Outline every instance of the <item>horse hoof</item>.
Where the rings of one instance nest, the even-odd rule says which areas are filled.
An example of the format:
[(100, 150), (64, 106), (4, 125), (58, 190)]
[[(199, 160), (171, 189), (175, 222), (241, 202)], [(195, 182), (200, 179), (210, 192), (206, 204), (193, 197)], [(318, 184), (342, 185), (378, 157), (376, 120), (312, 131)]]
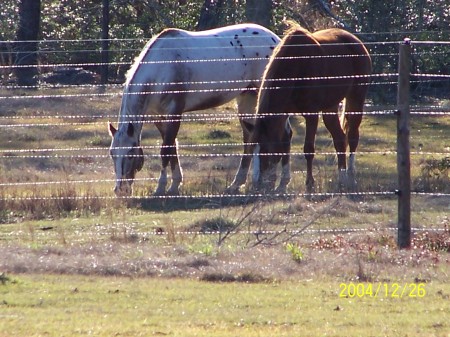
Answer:
[(315, 193), (315, 184), (313, 183), (311, 184), (306, 184), (306, 193), (311, 194)]
[(225, 189), (223, 193), (226, 195), (234, 195), (239, 194), (239, 187), (231, 186)]
[(166, 195), (169, 196), (179, 196), (180, 194), (180, 193), (179, 189), (171, 188), (167, 191)]
[(164, 189), (157, 189), (153, 194), (153, 196), (159, 197), (167, 195), (166, 194)]
[(361, 194), (358, 194), (358, 186), (356, 180), (350, 180), (349, 186), (347, 188), (348, 198), (353, 201), (359, 201), (363, 199)]
[(283, 195), (287, 193), (287, 189), (286, 186), (279, 186), (275, 189), (274, 193), (275, 191), (275, 194)]

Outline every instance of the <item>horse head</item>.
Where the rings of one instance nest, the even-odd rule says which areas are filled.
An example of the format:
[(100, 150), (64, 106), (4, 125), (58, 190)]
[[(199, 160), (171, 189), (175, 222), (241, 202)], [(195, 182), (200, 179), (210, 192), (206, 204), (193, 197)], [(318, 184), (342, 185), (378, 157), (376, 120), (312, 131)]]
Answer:
[(116, 178), (116, 183), (114, 191), (117, 196), (130, 196), (132, 192), (132, 186), (136, 173), (142, 169), (144, 162), (144, 156), (142, 148), (140, 145), (140, 138), (133, 124), (129, 123), (118, 129), (120, 130), (115, 129), (113, 125), (109, 122), (109, 132), (112, 138), (112, 141), (110, 149), (110, 155), (113, 161)]
[[(292, 130), (289, 121), (289, 119), (283, 116), (273, 116), (261, 118), (257, 121), (253, 135), (253, 142), (257, 144), (257, 150), (259, 157), (259, 175), (254, 177), (254, 184), (256, 188), (268, 191), (273, 191), (275, 187), (276, 177), (276, 171), (278, 163), (282, 160), (282, 165), (289, 165), (289, 157), (292, 134)], [(277, 128), (277, 125), (284, 125), (280, 128)]]

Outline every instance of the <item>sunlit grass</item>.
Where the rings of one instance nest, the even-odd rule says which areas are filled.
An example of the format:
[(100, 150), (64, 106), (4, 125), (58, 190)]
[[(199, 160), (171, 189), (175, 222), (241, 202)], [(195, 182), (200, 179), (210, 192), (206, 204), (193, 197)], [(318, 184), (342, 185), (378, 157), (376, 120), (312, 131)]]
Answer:
[[(304, 279), (293, 282), (272, 282), (253, 284), (232, 283), (222, 284), (200, 282), (196, 280), (107, 278), (74, 276), (41, 276), (9, 275), (11, 280), (0, 286), (1, 327), (0, 336), (18, 337), (23, 336), (57, 335), (74, 336), (85, 335), (106, 336), (121, 335), (144, 336), (159, 335), (182, 336), (320, 336), (337, 336), (386, 335), (393, 336), (444, 336), (450, 327), (447, 318), (450, 311), (448, 297), (450, 293), (450, 284), (435, 282), (424, 284), (426, 294), (420, 298), (415, 297), (394, 298), (378, 294), (377, 299), (368, 295), (352, 298), (340, 298), (341, 282), (327, 279), (313, 281)], [(393, 282), (386, 282), (390, 287)]]

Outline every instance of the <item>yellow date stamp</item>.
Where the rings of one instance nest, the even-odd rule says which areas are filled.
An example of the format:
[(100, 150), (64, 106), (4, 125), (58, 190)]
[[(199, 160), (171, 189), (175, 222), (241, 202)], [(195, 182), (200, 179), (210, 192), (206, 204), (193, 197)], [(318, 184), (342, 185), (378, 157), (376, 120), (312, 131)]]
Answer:
[(422, 298), (426, 296), (425, 283), (388, 283), (384, 282), (372, 283), (355, 283), (352, 282), (348, 283), (340, 283), (339, 288), (339, 298), (361, 298), (365, 297), (374, 298)]

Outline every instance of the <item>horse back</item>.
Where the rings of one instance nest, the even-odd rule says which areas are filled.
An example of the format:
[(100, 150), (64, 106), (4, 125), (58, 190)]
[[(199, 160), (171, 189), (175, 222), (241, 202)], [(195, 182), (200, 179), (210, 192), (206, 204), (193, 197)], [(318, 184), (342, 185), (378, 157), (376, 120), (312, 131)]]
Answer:
[[(330, 63), (336, 63), (336, 67), (345, 63), (351, 65), (353, 69), (349, 69), (349, 67), (338, 67), (343, 71), (352, 72), (355, 74), (367, 75), (371, 73), (371, 58), (366, 48), (360, 39), (359, 39), (354, 35), (344, 30), (335, 28), (315, 32), (312, 35), (322, 47), (324, 54), (329, 55), (341, 56), (336, 58), (335, 62), (329, 58)], [(337, 71), (338, 69), (333, 70)]]
[(314, 112), (329, 108), (342, 100), (351, 91), (361, 91), (360, 95), (365, 95), (366, 87), (359, 84), (369, 82), (368, 77), (355, 75), (369, 75), (371, 71), (371, 63), (369, 54), (361, 41), (352, 34), (340, 29), (329, 29), (311, 33), (300, 27), (295, 27), (290, 29), (277, 48), (266, 70), (257, 108), (260, 113), (275, 112)]

